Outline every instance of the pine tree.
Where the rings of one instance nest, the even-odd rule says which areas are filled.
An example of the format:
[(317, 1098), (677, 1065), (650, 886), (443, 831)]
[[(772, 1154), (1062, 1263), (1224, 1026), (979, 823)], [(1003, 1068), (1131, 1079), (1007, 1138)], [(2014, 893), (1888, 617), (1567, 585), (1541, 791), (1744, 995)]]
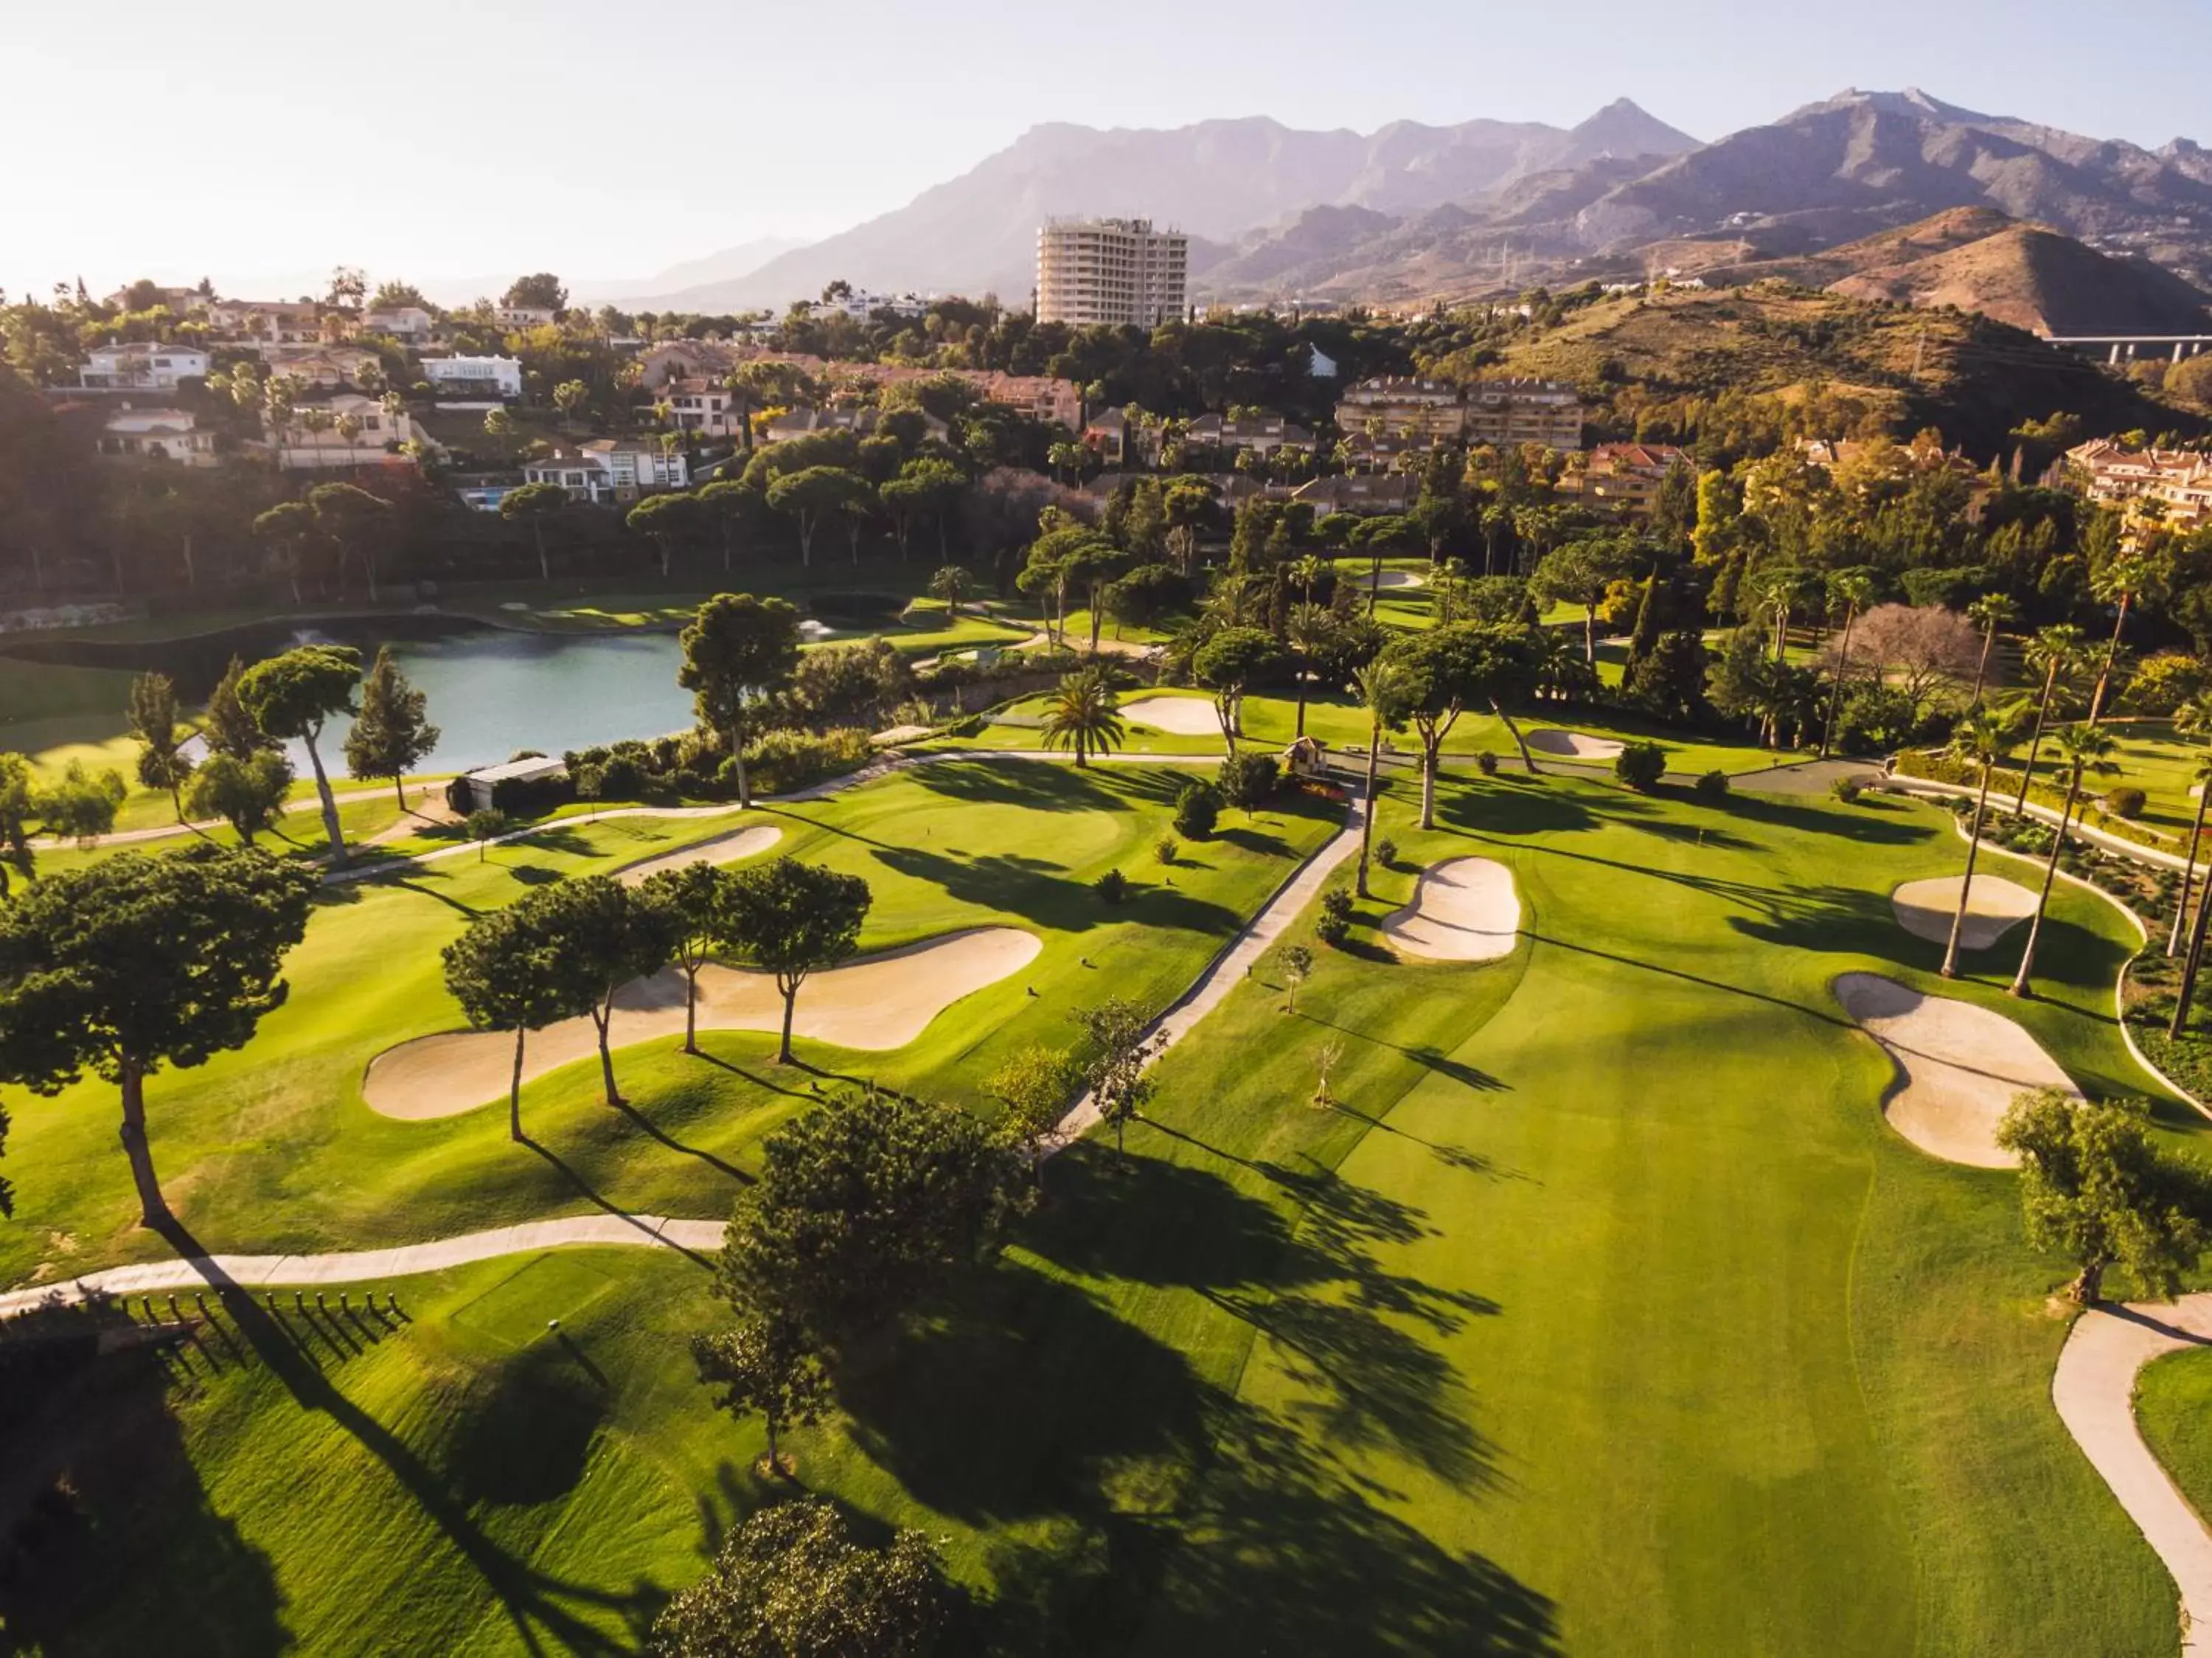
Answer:
[(275, 747), (243, 706), (236, 689), (245, 668), (241, 660), (234, 655), (210, 696), (205, 708), (204, 729), (210, 751), (225, 754), (240, 762), (249, 761), (259, 752)]
[(406, 809), (403, 777), (434, 749), (441, 734), (426, 720), (426, 694), (413, 688), (393, 660), (388, 646), (381, 646), (362, 686), (360, 711), (343, 746), (349, 770), (356, 778), (389, 777), (393, 780), (402, 810)]
[(182, 722), (173, 683), (166, 674), (149, 673), (134, 677), (130, 692), (127, 716), (131, 732), (141, 746), (137, 765), (137, 777), (145, 787), (169, 792), (178, 821), (184, 821), (181, 790), (192, 769), (192, 762), (180, 750), (192, 733)]
[(1661, 632), (1661, 602), (1657, 594), (1657, 572), (1656, 569), (1644, 582), (1628, 648), (1627, 662), (1632, 668), (1644, 661), (1655, 649)]

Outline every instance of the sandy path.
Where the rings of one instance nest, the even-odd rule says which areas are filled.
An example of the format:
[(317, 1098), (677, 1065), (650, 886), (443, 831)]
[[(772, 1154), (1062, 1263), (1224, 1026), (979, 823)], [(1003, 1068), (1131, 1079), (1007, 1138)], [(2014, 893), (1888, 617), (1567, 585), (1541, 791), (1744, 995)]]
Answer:
[(1538, 753), (1585, 759), (1607, 760), (1619, 757), (1626, 746), (1620, 741), (1566, 730), (1547, 728), (1531, 730), (1526, 734), (1527, 747)]
[[(1972, 883), (1966, 919), (1960, 931), (1962, 949), (1986, 949), (1996, 943), (2005, 932), (2033, 915), (2036, 904), (2035, 893), (2004, 877), (1978, 870)], [(1894, 889), (1892, 902), (1899, 924), (1913, 936), (1938, 943), (1948, 943), (1964, 878), (1963, 875), (1908, 882)]]
[(1392, 947), (1402, 954), (1435, 960), (1462, 961), (1492, 960), (1511, 953), (1517, 934), (1521, 910), (1510, 869), (1501, 863), (1481, 857), (1461, 857), (1440, 863), (1421, 874), (1412, 904), (1385, 917), (1381, 929)]
[(1889, 1094), (1883, 1110), (1891, 1125), (1923, 1151), (1948, 1161), (1984, 1167), (2014, 1167), (2016, 1160), (1995, 1143), (1996, 1125), (2017, 1093), (2042, 1087), (2076, 1094), (2072, 1080), (2023, 1027), (2001, 1014), (1952, 998), (1924, 996), (1892, 979), (1871, 973), (1849, 972), (1837, 978), (1832, 991), (1847, 1013), (1882, 1045), (1899, 1069), (1902, 1083)]
[(782, 829), (769, 826), (755, 826), (734, 830), (696, 843), (678, 850), (652, 857), (618, 871), (618, 879), (625, 885), (636, 886), (654, 874), (700, 863), (720, 865), (744, 860), (767, 850), (782, 838)]
[[(960, 931), (817, 973), (805, 982), (796, 1002), (793, 1033), (854, 1049), (887, 1051), (913, 1042), (943, 1009), (1027, 966), (1042, 948), (1037, 936), (1012, 927), (984, 927)], [(372, 1060), (364, 1080), (364, 1100), (385, 1116), (415, 1121), (454, 1115), (505, 1095), (511, 1080), (514, 1042), (507, 1033), (465, 1031), (430, 1035), (388, 1049)], [(713, 964), (700, 974), (697, 1023), (701, 1029), (778, 1030), (783, 1009), (771, 974)], [(684, 980), (671, 968), (620, 991), (609, 1035), (611, 1046), (620, 1048), (657, 1038), (680, 1036), (684, 1026)], [(526, 1082), (597, 1053), (597, 1033), (590, 1018), (580, 1016), (529, 1034), (522, 1073)]]
[(1170, 734), (1196, 736), (1220, 736), (1221, 727), (1211, 701), (1206, 698), (1148, 695), (1121, 704), (1120, 711), (1126, 720)]
[(2102, 1305), (2081, 1314), (2072, 1328), (2054, 1373), (2051, 1398), (2063, 1423), (2175, 1579), (2184, 1627), (2183, 1653), (2212, 1653), (2212, 1535), (2142, 1439), (2132, 1405), (2137, 1374), (2152, 1358), (2212, 1340), (2212, 1295), (2197, 1294), (2170, 1304)]

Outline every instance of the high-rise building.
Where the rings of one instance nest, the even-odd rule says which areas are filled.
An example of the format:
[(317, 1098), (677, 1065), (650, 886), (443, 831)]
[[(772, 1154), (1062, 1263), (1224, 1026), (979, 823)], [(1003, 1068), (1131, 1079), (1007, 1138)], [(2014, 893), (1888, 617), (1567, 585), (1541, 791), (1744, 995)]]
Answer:
[(1151, 220), (1109, 218), (1050, 220), (1038, 230), (1036, 320), (1079, 326), (1099, 324), (1151, 326), (1182, 317), (1187, 301), (1188, 238), (1179, 231), (1155, 231)]

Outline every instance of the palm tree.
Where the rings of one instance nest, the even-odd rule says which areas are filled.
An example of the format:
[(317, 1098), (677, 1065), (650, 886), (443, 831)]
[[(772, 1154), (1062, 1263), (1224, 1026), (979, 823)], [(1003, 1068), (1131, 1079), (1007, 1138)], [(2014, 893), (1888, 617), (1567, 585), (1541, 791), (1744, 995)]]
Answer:
[(2000, 628), (2016, 619), (2016, 607), (2005, 594), (1988, 594), (1972, 601), (1966, 609), (1966, 619), (1983, 632), (1983, 643), (1970, 701), (1970, 709), (1979, 706), (1995, 639)]
[(1830, 752), (1837, 715), (1849, 669), (1849, 653), (1852, 631), (1857, 613), (1871, 597), (1875, 590), (1871, 573), (1863, 570), (1845, 570), (1829, 577), (1826, 585), (1830, 604), (1843, 602), (1845, 613), (1833, 685), (1818, 756), (1826, 760)]
[(1386, 725), (1395, 728), (1403, 722), (1411, 692), (1408, 674), (1401, 665), (1376, 657), (1358, 670), (1354, 682), (1361, 701), (1370, 715), (1370, 738), (1362, 817), (1362, 838), (1356, 885), (1358, 896), (1369, 897), (1368, 878), (1373, 830), (1381, 735)]
[(2031, 974), (2050, 894), (2069, 819), (2079, 799), (2084, 774), (2112, 775), (2119, 769), (2109, 760), (2118, 744), (2110, 735), (2092, 723), (2064, 728), (2059, 738), (2069, 773), (2069, 787), (2056, 829), (2030, 931), (2016, 975), (2008, 991), (2016, 997), (2032, 997)]
[(1122, 746), (1126, 735), (1116, 692), (1103, 666), (1094, 665), (1064, 676), (1045, 705), (1042, 734), (1047, 748), (1073, 747), (1077, 767), (1087, 767), (1087, 754), (1094, 750), (1102, 753)]
[[(2196, 858), (2209, 802), (2212, 802), (2212, 753), (2199, 759), (2193, 773), (2197, 802), (2186, 854), (2185, 876), (2165, 953), (2169, 960), (2177, 954), (2191, 893)], [(2212, 734), (2212, 693), (2202, 693), (2179, 705), (2172, 717), (2176, 733), (2197, 737)]]
[[(2199, 895), (2189, 945), (2168, 1029), (2170, 1038), (2179, 1040), (2186, 1032), (2207, 937), (2208, 920), (2212, 920), (2212, 873), (2209, 873), (2206, 890)], [(2200, 830), (2203, 819), (2205, 797), (2212, 795), (2212, 756), (2206, 756), (2194, 770), (2202, 787), (2197, 820)], [(2196, 839), (2192, 835), (2192, 856)]]
[(1304, 736), (1310, 677), (1335, 634), (1335, 616), (1328, 607), (1306, 602), (1295, 607), (1288, 619), (1287, 638), (1297, 659), (1296, 736)]
[(1962, 930), (1966, 919), (1992, 775), (1996, 764), (2006, 758), (2018, 735), (2014, 722), (1996, 711), (1977, 707), (1960, 721), (1954, 732), (1950, 747), (1953, 754), (1979, 765), (1979, 787), (1969, 835), (1966, 870), (1941, 972), (1944, 978), (1956, 977)]
[(2024, 660), (2032, 671), (2040, 671), (2043, 683), (2037, 704), (2030, 748), (2014, 810), (2016, 814), (2024, 813), (2027, 792), (2033, 776), (2044, 730), (2059, 681), (2079, 672), (2086, 640), (2080, 627), (2063, 623), (2041, 630), (2024, 650)]
[(2116, 556), (2091, 578), (2092, 591), (2100, 600), (2116, 605), (2114, 625), (2090, 704), (2087, 719), (2092, 726), (2099, 722), (2130, 606), (2137, 600), (2153, 599), (2162, 588), (2162, 575), (2143, 554), (2130, 552)]

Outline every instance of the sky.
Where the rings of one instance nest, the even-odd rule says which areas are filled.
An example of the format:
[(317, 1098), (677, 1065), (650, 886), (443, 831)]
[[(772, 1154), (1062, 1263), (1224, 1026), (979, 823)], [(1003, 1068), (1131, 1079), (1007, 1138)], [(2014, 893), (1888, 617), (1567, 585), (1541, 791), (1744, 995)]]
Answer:
[(341, 262), (388, 277), (488, 291), (526, 269), (618, 285), (760, 236), (818, 237), (899, 206), (1047, 120), (1142, 127), (1264, 113), (1294, 126), (1370, 129), (1401, 119), (1441, 125), (1484, 116), (1571, 125), (1620, 95), (1703, 139), (1767, 120), (1842, 89), (1919, 87), (1953, 103), (2153, 147), (2179, 135), (2212, 143), (2203, 65), (2212, 58), (2212, 0), (2131, 0), (2123, 29), (2069, 0), (1856, 0), (1845, 6), (1786, 6), (1771, 0), (1580, 0), (1571, 9), (1488, 0), (1304, 0), (1087, 8), (999, 0), (845, 0), (835, 5), (705, 0), (678, 9), (580, 0), (383, 0), (368, 9), (241, 0), (205, 14), (136, 0), (102, 0), (96, 27), (67, 8), (0, 0), (0, 287), (15, 297), (80, 275), (97, 294), (140, 275), (180, 283), (210, 275), (225, 293), (285, 298)]

